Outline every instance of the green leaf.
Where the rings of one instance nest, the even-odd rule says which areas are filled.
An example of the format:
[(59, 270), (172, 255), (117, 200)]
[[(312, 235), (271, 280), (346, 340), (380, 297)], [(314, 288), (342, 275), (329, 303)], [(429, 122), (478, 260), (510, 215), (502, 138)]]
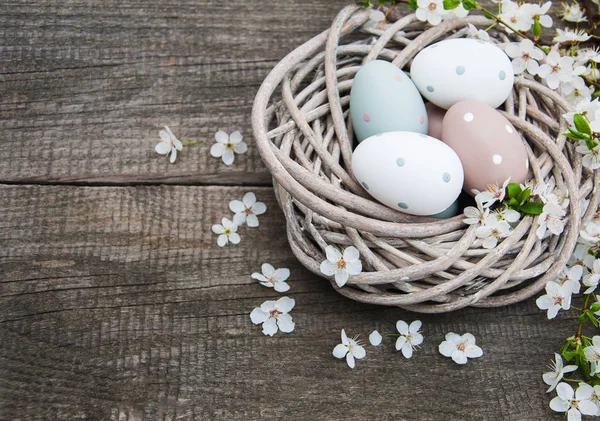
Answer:
[(409, 0), (408, 5), (409, 8), (416, 11), (418, 8), (417, 0)]
[(467, 10), (471, 10), (479, 8), (480, 6), (478, 2), (473, 0), (464, 0), (462, 1), (463, 7)]
[(596, 327), (599, 327), (600, 325), (597, 318), (595, 317), (594, 313), (590, 310), (589, 309), (586, 313), (590, 322)]
[(515, 198), (511, 198), (508, 203), (508, 206), (513, 209), (515, 209), (519, 207), (519, 204), (517, 199)]
[(571, 128), (568, 128), (569, 132), (562, 134), (566, 137), (574, 140), (581, 141), (585, 141), (589, 140), (589, 136), (583, 133), (576, 131)]
[(593, 94), (594, 97), (600, 97), (600, 90), (595, 92)]
[(575, 351), (568, 351), (566, 350), (562, 352), (563, 359), (564, 357), (566, 361), (571, 361), (577, 356), (577, 352)]
[(519, 195), (518, 199), (519, 203), (521, 206), (526, 203), (529, 199), (532, 193), (530, 188), (526, 188), (526, 189), (522, 191)]
[(509, 198), (511, 199), (513, 198), (518, 199), (519, 196), (522, 190), (519, 184), (517, 183), (509, 183), (507, 186), (507, 193)]
[(575, 114), (574, 117), (574, 122), (575, 126), (580, 133), (584, 133), (590, 136), (592, 135), (592, 131), (590, 125), (588, 121), (583, 115), (579, 114)]
[(600, 302), (595, 302), (590, 306), (590, 310), (595, 313), (596, 312), (600, 311)]
[(451, 10), (457, 8), (461, 3), (461, 1), (459, 0), (444, 0), (443, 3), (443, 5), (445, 10)]
[(588, 318), (587, 314), (585, 313), (582, 314), (578, 316), (578, 320), (582, 323), (586, 322)]
[(538, 215), (542, 213), (543, 211), (543, 204), (538, 202), (528, 202), (521, 206), (520, 210), (524, 213), (532, 215)]
[(496, 16), (485, 10), (483, 10), (483, 14), (487, 19), (496, 20)]
[(537, 18), (534, 22), (532, 32), (536, 39), (540, 36), (542, 32), (542, 28), (540, 23), (538, 19)]

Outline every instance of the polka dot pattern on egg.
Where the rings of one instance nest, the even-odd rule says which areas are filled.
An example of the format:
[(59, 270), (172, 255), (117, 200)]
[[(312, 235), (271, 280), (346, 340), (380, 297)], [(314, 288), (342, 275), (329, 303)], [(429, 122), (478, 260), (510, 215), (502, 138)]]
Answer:
[(494, 155), (493, 155), (492, 159), (494, 163), (494, 164), (498, 165), (502, 163), (503, 159), (501, 155), (496, 154)]
[(364, 182), (361, 182), (362, 186), (368, 191), (369, 189), (368, 185)]
[(500, 80), (505, 80), (506, 76), (505, 70), (504, 72), (503, 70), (499, 72), (499, 76), (498, 74)]
[(371, 121), (371, 116), (367, 113), (366, 112), (363, 116), (363, 120), (368, 123), (369, 122)]
[(463, 75), (465, 72), (465, 67), (461, 65), (458, 65), (456, 68), (456, 73), (459, 75)]
[(424, 116), (420, 116), (419, 118), (419, 122), (420, 124), (424, 124), (425, 119)]
[(400, 157), (396, 160), (396, 162), (399, 167), (403, 167), (404, 166), (406, 162), (404, 158)]
[(451, 179), (451, 177), (449, 173), (448, 172), (444, 172), (446, 173), (443, 173), (442, 178), (444, 182), (448, 183)]
[(408, 209), (408, 205), (407, 204), (403, 202), (399, 202), (398, 204), (398, 208), (399, 207), (403, 209)]
[(399, 82), (402, 82), (402, 78), (400, 74), (399, 74), (395, 76), (395, 80)]
[(463, 118), (465, 122), (469, 122), (473, 121), (474, 117), (475, 116), (471, 113), (465, 113), (463, 117)]
[(434, 90), (433, 86), (430, 85), (426, 87), (427, 91), (432, 92), (434, 92)]

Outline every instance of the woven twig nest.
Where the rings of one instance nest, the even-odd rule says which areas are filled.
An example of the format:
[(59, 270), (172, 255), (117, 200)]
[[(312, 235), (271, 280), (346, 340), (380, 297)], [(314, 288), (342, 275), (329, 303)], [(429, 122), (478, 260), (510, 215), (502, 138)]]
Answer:
[[(264, 81), (255, 99), (252, 118), (255, 138), (262, 157), (273, 176), (276, 195), (287, 220), (287, 234), (293, 253), (306, 268), (322, 277), (319, 268), (329, 244), (341, 249), (353, 244), (360, 252), (364, 271), (340, 288), (330, 279), (331, 283), (342, 295), (361, 302), (402, 307), (417, 312), (448, 312), (468, 306), (483, 307), (503, 306), (523, 300), (539, 292), (564, 266), (575, 248), (581, 223), (581, 200), (590, 199), (589, 215), (598, 207), (596, 188), (598, 177), (584, 168), (574, 145), (562, 135), (568, 124), (561, 116), (572, 109), (560, 95), (528, 76), (517, 76), (512, 94), (505, 103), (503, 114), (521, 133), (526, 142), (533, 182), (548, 182), (552, 176), (556, 185), (568, 191), (570, 201), (563, 234), (539, 240), (536, 235), (537, 217), (524, 216), (510, 234), (494, 249), (484, 249), (475, 235), (475, 227), (464, 224), (462, 215), (444, 220), (408, 215), (384, 206), (371, 198), (353, 178), (350, 165), (354, 142), (349, 113), (349, 94), (353, 79), (361, 65), (375, 59), (387, 60), (407, 71), (414, 56), (429, 44), (451, 37), (465, 37), (468, 22), (480, 28), (493, 23), (480, 15), (446, 21), (434, 27), (422, 23), (412, 14), (382, 28), (368, 20), (369, 11), (350, 5), (340, 12), (329, 29), (297, 48), (278, 63)], [(499, 29), (491, 32), (491, 42), (500, 44), (512, 41), (510, 36)], [(342, 44), (342, 35), (350, 40)]]

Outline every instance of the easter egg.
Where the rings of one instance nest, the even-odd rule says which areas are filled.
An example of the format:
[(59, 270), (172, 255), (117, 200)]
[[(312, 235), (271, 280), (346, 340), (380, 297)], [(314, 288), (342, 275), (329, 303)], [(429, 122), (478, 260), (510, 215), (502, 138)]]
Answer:
[(501, 105), (508, 97), (513, 87), (514, 77), (511, 61), (501, 49), (488, 42), (472, 39), (459, 38), (442, 41), (427, 47), (417, 54), (413, 60), (410, 74), (414, 83), (425, 98), (442, 108), (447, 109), (456, 103), (465, 100), (476, 100), (495, 108)]
[(361, 67), (354, 79), (350, 96), (350, 113), (354, 131), (359, 142), (376, 134), (394, 131), (409, 131), (427, 134), (428, 121), (424, 103), (419, 92), (409, 77), (401, 69), (386, 61), (374, 60)]
[(473, 100), (458, 102), (447, 111), (443, 121), (443, 142), (452, 148), (459, 156), (464, 169), (464, 191), (472, 194), (471, 189), (482, 191), (489, 185), (495, 184), (500, 186), (509, 176), (512, 182), (521, 183), (527, 179), (529, 168), (529, 161), (523, 140), (518, 132), (510, 122), (496, 110), (489, 106)]
[(460, 194), (463, 183), (463, 169), (459, 158), (453, 150), (442, 142), (427, 135), (411, 132), (396, 131), (384, 133), (370, 137), (361, 142), (355, 150), (352, 159), (352, 168), (356, 178), (369, 194), (382, 203), (394, 209), (413, 215), (432, 215), (448, 208)]
[(428, 101), (425, 106), (428, 118), (428, 135), (437, 139), (442, 139), (442, 125), (446, 110), (443, 109)]
[(457, 199), (446, 209), (441, 212), (440, 212), (430, 216), (440, 219), (446, 219), (451, 218), (457, 215), (458, 214), (459, 204), (459, 200)]

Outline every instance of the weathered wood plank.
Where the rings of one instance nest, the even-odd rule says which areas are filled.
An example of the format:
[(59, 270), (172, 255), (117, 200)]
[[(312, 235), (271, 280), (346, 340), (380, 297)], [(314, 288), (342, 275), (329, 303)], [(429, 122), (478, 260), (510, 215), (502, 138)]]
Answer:
[[(329, 285), (301, 268), (288, 249), (284, 233), (285, 223), (269, 188), (255, 188), (253, 192), (270, 207), (256, 229), (242, 228), (240, 245), (223, 249), (217, 247), (209, 226), (228, 213), (227, 202), (248, 190), (236, 187), (102, 187), (4, 186), (0, 188), (0, 376), (0, 417), (4, 419), (42, 420), (275, 420), (279, 419), (532, 420), (554, 420), (541, 379), (552, 353), (576, 323), (562, 316), (550, 324), (531, 301), (503, 309), (463, 311), (445, 315), (414, 315), (395, 308), (379, 308), (350, 301), (336, 294)], [(290, 296), (297, 300), (292, 314), (298, 326), (293, 334), (264, 337), (248, 316), (253, 307), (278, 294), (257, 284), (248, 276), (265, 262), (292, 269)], [(382, 348), (367, 347), (367, 357), (353, 371), (330, 355), (342, 329), (365, 338), (373, 328), (392, 333), (396, 319), (412, 320), (418, 316), (424, 323), (425, 344), (408, 362), (387, 341)], [(484, 350), (485, 356), (461, 368), (438, 354), (437, 346), (447, 331), (474, 333)]]
[[(300, 0), (272, 3), (257, 0), (196, 2), (188, 0), (161, 2), (134, 1), (101, 3), (84, 0), (58, 3), (50, 1), (32, 3), (4, 2), (0, 14), (0, 134), (3, 140), (0, 144), (0, 181), (35, 182), (138, 183), (270, 184), (270, 177), (255, 148), (251, 149), (230, 168), (208, 154), (216, 130), (240, 130), (247, 140), (251, 140), (250, 115), (254, 95), (265, 76), (278, 60), (298, 45), (325, 29), (346, 1)], [(176, 165), (171, 165), (153, 151), (161, 127), (166, 123), (181, 140), (200, 141), (199, 145), (185, 149)]]

